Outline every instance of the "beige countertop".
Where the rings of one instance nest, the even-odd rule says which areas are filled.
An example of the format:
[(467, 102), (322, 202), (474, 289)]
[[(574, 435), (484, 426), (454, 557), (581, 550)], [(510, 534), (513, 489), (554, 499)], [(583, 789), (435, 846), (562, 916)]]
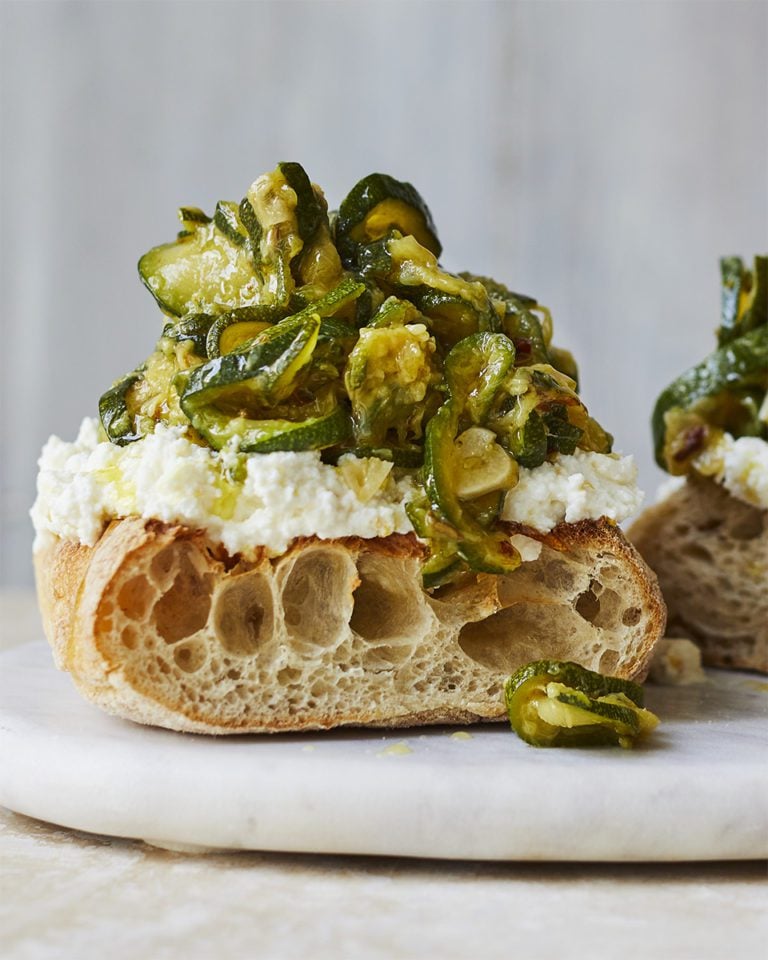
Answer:
[[(177, 855), (135, 842), (84, 834), (35, 821), (0, 808), (0, 954), (5, 958), (178, 958), (334, 958), (526, 958), (689, 958), (693, 960), (734, 960), (764, 956), (768, 939), (768, 888), (765, 862), (666, 864), (469, 863), (383, 858), (244, 853), (201, 856)], [(40, 629), (30, 593), (0, 593), (0, 649), (40, 638)]]

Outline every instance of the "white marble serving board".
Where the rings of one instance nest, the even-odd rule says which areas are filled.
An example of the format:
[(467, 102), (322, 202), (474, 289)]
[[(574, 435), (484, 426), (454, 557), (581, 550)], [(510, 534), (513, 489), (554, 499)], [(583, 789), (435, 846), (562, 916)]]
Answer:
[(648, 687), (647, 702), (663, 722), (646, 744), (628, 752), (620, 749), (532, 749), (501, 724), (459, 728), (420, 728), (398, 732), (342, 731), (319, 734), (215, 738), (145, 728), (106, 715), (80, 698), (67, 676), (54, 670), (47, 645), (34, 642), (0, 654), (0, 805), (33, 817), (88, 832), (139, 839), (174, 849), (235, 849), (497, 860), (663, 861), (762, 858), (768, 856), (768, 681), (755, 675), (709, 671), (707, 684), (676, 688)]

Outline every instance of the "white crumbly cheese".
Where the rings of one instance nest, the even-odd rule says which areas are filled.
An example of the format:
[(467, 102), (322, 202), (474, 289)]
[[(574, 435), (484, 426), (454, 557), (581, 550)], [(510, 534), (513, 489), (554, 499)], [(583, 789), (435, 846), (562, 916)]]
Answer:
[(768, 442), (756, 437), (742, 437), (735, 439), (725, 432), (717, 443), (708, 448), (694, 460), (693, 465), (698, 472), (711, 477), (724, 486), (734, 496), (746, 502), (759, 507), (768, 508)]
[(44, 447), (39, 463), (38, 496), (31, 513), (40, 545), (47, 532), (93, 546), (107, 520), (117, 517), (138, 516), (203, 528), (231, 553), (246, 552), (260, 544), (275, 556), (285, 551), (293, 538), (315, 534), (323, 539), (343, 536), (376, 537), (412, 530), (404, 505), (413, 489), (409, 481), (391, 481), (386, 470), (378, 471), (382, 484), (374, 496), (368, 485), (348, 482), (340, 469), (322, 463), (318, 452), (281, 452), (243, 458), (246, 473), (240, 481), (229, 477), (235, 458), (189, 442), (181, 429), (160, 425), (140, 442), (120, 447), (99, 440), (96, 421), (86, 418), (74, 443), (66, 443), (53, 436)]
[[(100, 440), (97, 421), (85, 419), (74, 444), (52, 437), (44, 448), (39, 462), (38, 495), (31, 512), (37, 535), (36, 546), (41, 546), (50, 534), (93, 546), (107, 521), (131, 515), (202, 528), (231, 553), (248, 553), (258, 544), (274, 556), (283, 553), (294, 538), (312, 535), (329, 539), (343, 536), (380, 537), (413, 531), (404, 506), (416, 491), (410, 479), (393, 480), (390, 465), (376, 459), (341, 458), (338, 468), (322, 463), (319, 452), (284, 452), (242, 457), (227, 451), (219, 453), (188, 441), (181, 428), (162, 425), (141, 441), (121, 447)], [(633, 459), (583, 451), (531, 470), (521, 469), (519, 482), (507, 495), (502, 517), (546, 532), (563, 520), (568, 522), (605, 516), (620, 522), (636, 510), (643, 499), (635, 484), (636, 470)], [(524, 561), (536, 560), (542, 547), (536, 541), (521, 535), (514, 542)]]
[(655, 683), (665, 685), (685, 685), (706, 682), (706, 676), (702, 668), (701, 651), (693, 642), (685, 638), (664, 638), (655, 646), (648, 679)]
[(533, 469), (521, 468), (518, 484), (507, 494), (502, 515), (503, 519), (525, 524), (545, 533), (561, 522), (572, 522), (604, 516), (617, 522), (625, 520), (637, 510), (642, 503), (643, 495), (637, 487), (637, 469), (633, 457), (578, 451), (571, 455), (564, 455)]

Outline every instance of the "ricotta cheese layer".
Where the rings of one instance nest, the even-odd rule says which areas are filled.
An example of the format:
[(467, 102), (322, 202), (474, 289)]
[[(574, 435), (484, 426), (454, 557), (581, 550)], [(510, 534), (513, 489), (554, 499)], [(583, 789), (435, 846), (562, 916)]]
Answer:
[(560, 455), (554, 462), (546, 462), (533, 469), (521, 468), (518, 483), (507, 495), (502, 515), (502, 519), (523, 523), (542, 531), (549, 531), (558, 523), (564, 521), (570, 523), (604, 516), (617, 522), (625, 520), (639, 509), (644, 497), (637, 485), (637, 468), (633, 457), (614, 454), (602, 454), (578, 450), (572, 455)]
[(728, 433), (724, 433), (718, 442), (709, 447), (694, 460), (693, 466), (698, 472), (711, 477), (721, 484), (734, 496), (746, 502), (759, 507), (768, 508), (768, 442), (758, 437), (742, 437), (735, 439)]
[[(352, 536), (369, 538), (413, 531), (404, 506), (417, 490), (409, 478), (394, 480), (390, 464), (377, 459), (341, 458), (338, 467), (322, 463), (319, 452), (282, 452), (247, 456), (215, 451), (188, 441), (181, 428), (161, 424), (141, 441), (120, 447), (100, 439), (97, 420), (85, 418), (74, 443), (51, 436), (39, 460), (38, 495), (31, 512), (39, 549), (50, 535), (94, 545), (108, 520), (132, 516), (201, 528), (231, 553), (249, 554), (258, 544), (274, 556), (283, 553), (294, 538), (314, 535), (324, 539)], [(620, 523), (638, 509), (643, 498), (636, 485), (636, 469), (633, 458), (579, 451), (533, 469), (521, 468), (519, 482), (506, 496), (502, 519), (523, 523), (545, 533), (559, 523), (606, 516)]]

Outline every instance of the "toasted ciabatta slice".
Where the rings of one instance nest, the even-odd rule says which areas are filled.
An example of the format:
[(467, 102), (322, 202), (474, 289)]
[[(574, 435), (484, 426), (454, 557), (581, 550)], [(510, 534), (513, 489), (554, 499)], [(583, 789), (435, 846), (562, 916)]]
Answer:
[(548, 536), (522, 531), (543, 541), (541, 555), (506, 577), (478, 575), (429, 596), (421, 587), (422, 546), (413, 535), (395, 535), (382, 539), (299, 540), (280, 558), (246, 561), (228, 555), (198, 530), (127, 518), (109, 525), (94, 548), (59, 539), (36, 553), (36, 575), (44, 625), (59, 667), (69, 671), (83, 694), (109, 712), (136, 721), (184, 731), (220, 733), (303, 730), (348, 725), (388, 727), (501, 719), (504, 715), (502, 684), (515, 667), (540, 657), (567, 659), (625, 678), (644, 677), (654, 643), (664, 632), (665, 610), (655, 578), (616, 526), (605, 520), (560, 525)]
[(768, 510), (751, 505), (731, 495), (723, 486), (708, 478), (692, 473), (681, 488), (659, 503), (647, 509), (631, 527), (628, 535), (658, 576), (669, 611), (669, 631), (689, 638), (701, 646), (703, 663), (716, 666), (735, 667), (768, 672)]

